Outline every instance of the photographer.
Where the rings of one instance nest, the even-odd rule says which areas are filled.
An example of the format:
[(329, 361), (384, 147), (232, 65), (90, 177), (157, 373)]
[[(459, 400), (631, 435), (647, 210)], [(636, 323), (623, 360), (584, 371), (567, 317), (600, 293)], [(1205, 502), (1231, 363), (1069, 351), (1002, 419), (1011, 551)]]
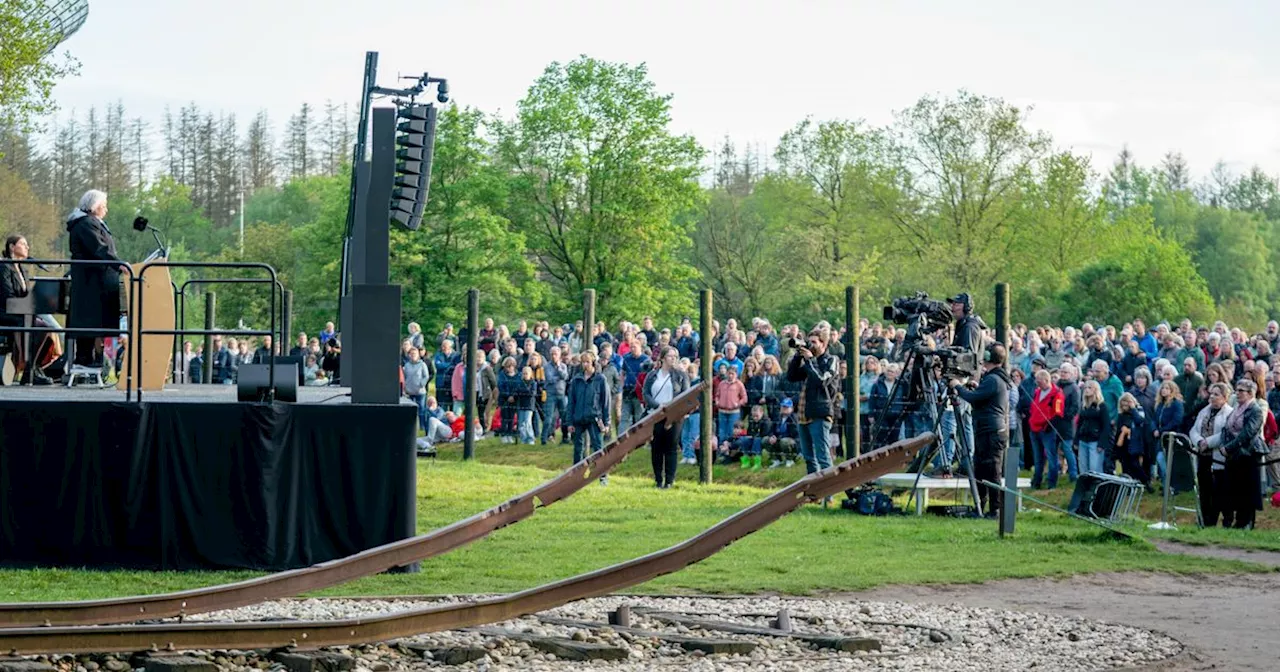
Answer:
[(839, 377), (838, 360), (827, 351), (823, 331), (816, 327), (808, 333), (807, 344), (796, 341), (791, 344), (796, 353), (789, 362), (787, 370), (787, 379), (802, 383), (796, 405), (799, 427), (799, 446), (809, 474), (831, 466), (829, 443), (830, 432), (835, 413), (834, 401), (839, 389)]
[(989, 516), (997, 516), (1003, 499), (1000, 491), (985, 484), (981, 481), (998, 482), (1008, 441), (1009, 390), (1013, 382), (1004, 367), (1006, 359), (1005, 346), (994, 342), (985, 352), (983, 360), (984, 374), (974, 390), (962, 389), (960, 379), (951, 379), (950, 384), (960, 398), (971, 405), (975, 437), (973, 465), (975, 478), (979, 480), (978, 489), (982, 501), (978, 505), (980, 511), (984, 502)]
[[(951, 347), (960, 348), (979, 355), (983, 352), (984, 332), (985, 326), (980, 317), (973, 314), (972, 299), (968, 293), (960, 293), (948, 299), (952, 316), (955, 321)], [(961, 400), (953, 404), (957, 431), (960, 435), (960, 446), (974, 446), (974, 425), (970, 407)], [(969, 457), (964, 450), (959, 450), (961, 471), (969, 467), (965, 464)]]

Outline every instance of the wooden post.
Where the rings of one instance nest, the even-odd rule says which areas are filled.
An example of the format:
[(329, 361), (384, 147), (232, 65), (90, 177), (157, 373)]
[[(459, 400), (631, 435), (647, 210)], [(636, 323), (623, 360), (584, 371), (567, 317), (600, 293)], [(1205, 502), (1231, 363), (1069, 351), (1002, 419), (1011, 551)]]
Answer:
[[(281, 332), (277, 342), (281, 355), (288, 355), (293, 336), (291, 332), (293, 327), (292, 320), (293, 294), (293, 290), (283, 290), (281, 298)], [(305, 360), (300, 366), (305, 366)]]
[[(204, 353), (202, 382), (207, 383), (212, 383), (213, 360), (216, 354), (212, 349), (212, 336), (207, 334), (204, 338)], [(205, 311), (204, 330), (215, 330), (216, 314), (216, 294), (212, 291), (206, 291), (205, 296)]]
[[(1003, 494), (999, 530), (1000, 537), (1014, 533), (1018, 498), (1010, 493), (1017, 492), (1018, 466), (1018, 452), (1006, 445), (1003, 469), (1006, 490)], [(1010, 316), (1010, 301), (1009, 284), (1000, 282), (995, 289), (997, 341), (1004, 345), (1007, 353), (1009, 348)], [(1017, 409), (1009, 408), (1009, 414), (1015, 413)], [(1005, 367), (1007, 371), (1010, 365), (1006, 358)]]
[(848, 375), (844, 381), (843, 392), (846, 401), (844, 435), (845, 459), (860, 456), (861, 452), (860, 429), (861, 418), (859, 401), (860, 391), (860, 366), (858, 325), (860, 296), (859, 287), (847, 286), (845, 294), (846, 326), (846, 342), (845, 347)]
[(478, 368), (479, 294), (478, 289), (468, 289), (468, 300), (466, 358), (465, 364), (466, 368), (464, 379), (465, 413), (464, 448), (463, 460), (470, 460), (474, 458), (475, 436), (475, 422), (477, 418), (477, 401), (476, 397)]
[(584, 290), (583, 305), (583, 317), (582, 352), (588, 351), (593, 342), (593, 333), (595, 321), (596, 309), (596, 289), (589, 288)]
[(711, 290), (705, 289), (701, 291), (700, 312), (700, 342), (699, 346), (700, 368), (700, 376), (705, 385), (701, 395), (700, 418), (700, 484), (708, 484), (712, 483), (712, 471), (714, 452), (712, 448), (713, 418), (714, 408), (712, 403), (714, 382), (712, 367), (712, 334), (713, 296)]

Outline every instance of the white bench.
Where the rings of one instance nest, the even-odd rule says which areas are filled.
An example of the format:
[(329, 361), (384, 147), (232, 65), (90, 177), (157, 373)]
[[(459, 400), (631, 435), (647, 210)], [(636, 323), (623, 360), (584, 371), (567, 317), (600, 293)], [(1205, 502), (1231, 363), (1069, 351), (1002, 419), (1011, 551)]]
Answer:
[[(929, 492), (934, 489), (943, 490), (960, 491), (969, 496), (969, 481), (966, 476), (958, 475), (952, 478), (937, 478), (925, 476), (920, 476), (917, 484), (917, 474), (911, 473), (891, 473), (878, 479), (874, 482), (877, 486), (910, 490), (915, 489), (915, 509), (917, 515), (922, 515), (928, 504)], [(1031, 484), (1030, 479), (1019, 477), (1017, 483), (1017, 491), (1030, 488)], [(1023, 510), (1021, 494), (1017, 497), (1018, 511)]]

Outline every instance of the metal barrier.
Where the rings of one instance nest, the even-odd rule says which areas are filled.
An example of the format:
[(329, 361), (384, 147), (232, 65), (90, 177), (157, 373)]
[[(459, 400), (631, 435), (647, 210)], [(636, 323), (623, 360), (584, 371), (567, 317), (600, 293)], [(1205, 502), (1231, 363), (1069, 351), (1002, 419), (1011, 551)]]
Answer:
[[(137, 355), (130, 361), (131, 367), (139, 367), (142, 359), (143, 335), (166, 335), (171, 336), (194, 335), (246, 335), (261, 336), (272, 335), (277, 326), (277, 291), (279, 287), (281, 302), (283, 291), (274, 268), (268, 264), (257, 262), (189, 262), (151, 261), (141, 268), (135, 281), (141, 283), (147, 271), (155, 267), (178, 268), (219, 268), (258, 269), (267, 271), (270, 277), (257, 279), (227, 279), (247, 284), (271, 284), (271, 291), (269, 324), (273, 330), (265, 331), (202, 329), (198, 330), (176, 329), (165, 330), (159, 329), (143, 329), (142, 310), (141, 301), (137, 307), (139, 328), (137, 332), (138, 342), (136, 347)], [(269, 349), (268, 354), (269, 362), (268, 385), (273, 395), (275, 387), (275, 356), (274, 349)], [(142, 391), (139, 386), (137, 400), (141, 401)], [(134, 368), (140, 374), (140, 369)]]
[[(188, 286), (195, 284), (264, 284), (267, 279), (243, 278), (194, 278), (186, 281), (179, 287), (174, 283), (175, 298), (177, 311), (178, 329), (186, 334), (185, 315), (185, 293)], [(267, 334), (260, 331), (244, 330), (237, 330), (209, 335), (241, 335), (250, 336), (271, 335), (279, 340), (282, 351), (285, 340), (283, 332), (284, 319), (282, 315), (281, 320), (281, 330), (279, 334)], [(274, 282), (274, 290), (279, 292), (283, 309), (284, 286), (277, 278)], [(174, 353), (174, 361), (177, 361), (180, 346), (175, 338)], [(213, 353), (206, 353), (206, 357), (211, 357)], [(273, 322), (272, 327), (276, 326)]]
[[(124, 334), (135, 335), (134, 324), (137, 323), (135, 353), (125, 370), (117, 373), (126, 377), (126, 402), (134, 400), (134, 377), (140, 375), (144, 336), (151, 335), (184, 336), (189, 335), (209, 336), (216, 335), (273, 336), (279, 331), (277, 302), (283, 302), (283, 287), (274, 268), (268, 264), (257, 262), (187, 262), (149, 261), (135, 274), (133, 267), (126, 262), (111, 260), (9, 259), (0, 257), (0, 264), (55, 266), (104, 266), (117, 267), (128, 276), (129, 286), (138, 290), (147, 270), (153, 267), (257, 269), (266, 271), (269, 277), (258, 278), (195, 279), (186, 281), (181, 289), (170, 279), (176, 301), (181, 301), (181, 308), (185, 308), (184, 294), (187, 285), (195, 283), (271, 284), (269, 330), (230, 330), (208, 329), (190, 330), (185, 328), (185, 315), (178, 329), (141, 329), (143, 308), (138, 291), (130, 291)], [(120, 329), (108, 329), (88, 327), (62, 327), (12, 326), (0, 325), (0, 333), (60, 333), (72, 336), (77, 334), (98, 336), (104, 333), (118, 333)], [(268, 383), (273, 392), (275, 380), (275, 351), (270, 349)], [(141, 401), (142, 391), (139, 385), (136, 400)]]
[[(18, 260), (9, 258), (0, 258), (0, 264), (27, 265), (101, 266), (116, 267), (123, 273), (127, 274), (131, 284), (137, 280), (131, 266), (124, 262), (113, 260), (69, 260), (29, 259)], [(71, 335), (77, 334), (98, 336), (104, 333), (118, 333), (118, 329), (108, 329), (88, 327), (42, 327), (10, 326), (0, 325), (0, 333), (61, 333)], [(130, 308), (126, 313), (126, 333), (132, 333), (132, 322), (136, 308), (133, 303), (136, 299), (136, 293), (130, 293)], [(126, 376), (126, 403), (132, 399), (132, 376)], [(28, 366), (31, 361), (28, 354)], [(139, 401), (141, 392), (139, 388)]]

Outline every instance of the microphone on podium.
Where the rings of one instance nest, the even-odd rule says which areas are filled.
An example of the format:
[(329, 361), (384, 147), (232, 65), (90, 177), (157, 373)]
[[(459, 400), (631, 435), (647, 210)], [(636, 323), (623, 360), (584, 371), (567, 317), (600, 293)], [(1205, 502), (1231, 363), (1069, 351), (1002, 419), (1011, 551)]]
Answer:
[(157, 251), (152, 254), (147, 261), (159, 257), (168, 258), (168, 251), (161, 239), (159, 235), (159, 229), (151, 225), (146, 217), (138, 216), (133, 220), (132, 228), (139, 232), (150, 230), (157, 244)]

